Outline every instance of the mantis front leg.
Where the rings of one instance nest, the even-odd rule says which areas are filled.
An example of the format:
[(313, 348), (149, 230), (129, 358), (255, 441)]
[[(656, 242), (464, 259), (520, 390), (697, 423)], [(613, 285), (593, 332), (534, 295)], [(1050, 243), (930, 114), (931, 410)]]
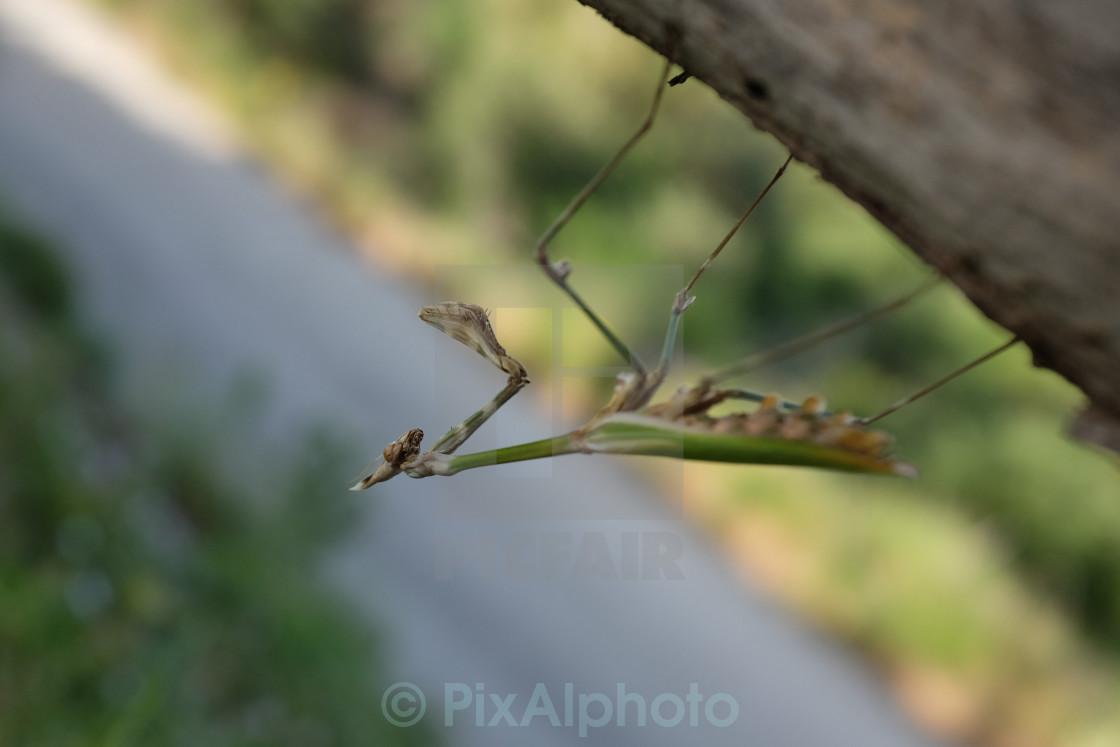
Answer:
[(495, 336), (485, 310), (476, 305), (458, 302), (447, 302), (423, 308), (419, 315), (422, 320), (473, 349), (509, 375), (507, 384), (489, 403), (443, 435), (428, 451), (451, 454), (522, 388), (529, 383), (527, 371), (520, 362), (508, 355)]
[(450, 455), (520, 390), (529, 383), (527, 372), (523, 365), (507, 353), (496, 338), (485, 310), (476, 305), (458, 302), (446, 302), (422, 309), (419, 315), (422, 320), (473, 349), (508, 375), (507, 384), (490, 402), (445, 433), (421, 456), (419, 447), (424, 432), (419, 429), (412, 429), (384, 449), (380, 465), (370, 474), (355, 484), (351, 490), (363, 490), (413, 468), (422, 462), (437, 462), (437, 455)]

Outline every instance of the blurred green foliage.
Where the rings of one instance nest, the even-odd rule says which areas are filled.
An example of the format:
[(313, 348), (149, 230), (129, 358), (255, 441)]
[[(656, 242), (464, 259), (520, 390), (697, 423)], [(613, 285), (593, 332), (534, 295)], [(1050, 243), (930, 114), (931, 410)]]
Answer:
[(301, 65), (350, 82), (360, 83), (368, 81), (371, 71), (368, 48), (370, 38), (366, 12), (368, 3), (360, 0), (230, 0), (225, 5), (240, 27), (245, 39), (266, 53), (282, 55)]
[(325, 589), (319, 577), (320, 558), (352, 518), (354, 509), (333, 490), (340, 468), (339, 449), (326, 438), (311, 437), (300, 458), (274, 460), (292, 466), (254, 493), (224, 476), (208, 440), (180, 421), (153, 430), (133, 420), (107, 394), (105, 357), (84, 337), (70, 311), (69, 281), (60, 263), (43, 242), (0, 217), (0, 745), (358, 745), (426, 743), (424, 730), (395, 730), (380, 716), (374, 643), (356, 613)]

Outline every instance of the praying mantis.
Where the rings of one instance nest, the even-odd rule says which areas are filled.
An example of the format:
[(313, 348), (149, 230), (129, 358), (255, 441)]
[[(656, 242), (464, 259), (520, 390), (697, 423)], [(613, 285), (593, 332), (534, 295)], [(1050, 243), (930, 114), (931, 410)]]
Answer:
[[(695, 385), (683, 387), (662, 402), (652, 402), (667, 374), (682, 316), (695, 300), (692, 289), (790, 165), (791, 154), (671, 303), (669, 321), (658, 364), (651, 368), (598, 316), (568, 282), (573, 270), (567, 261), (552, 262), (547, 246), (653, 125), (665, 88), (687, 79), (687, 73), (670, 80), (671, 61), (666, 60), (647, 115), (637, 130), (601, 170), (582, 189), (536, 243), (535, 259), (546, 277), (567, 295), (629, 367), (618, 376), (610, 400), (581, 427), (551, 438), (464, 455), (455, 454), (467, 439), (530, 381), (525, 367), (508, 353), (497, 340), (484, 308), (464, 302), (445, 302), (421, 309), (420, 319), (471, 348), (508, 376), (505, 386), (490, 401), (421, 452), (422, 429), (412, 428), (390, 444), (351, 490), (363, 490), (403, 473), (413, 478), (447, 476), (478, 467), (571, 454), (627, 454), (734, 463), (789, 465), (852, 472), (917, 477), (917, 468), (891, 453), (891, 436), (868, 426), (1018, 343), (1017, 337), (873, 416), (861, 418), (846, 412), (827, 412), (822, 398), (812, 396), (798, 403), (744, 389), (721, 387), (726, 381), (796, 354), (830, 337), (894, 311), (933, 287), (940, 279), (934, 276), (898, 299), (702, 377)], [(710, 411), (718, 404), (736, 400), (755, 404), (753, 411), (717, 416)]]

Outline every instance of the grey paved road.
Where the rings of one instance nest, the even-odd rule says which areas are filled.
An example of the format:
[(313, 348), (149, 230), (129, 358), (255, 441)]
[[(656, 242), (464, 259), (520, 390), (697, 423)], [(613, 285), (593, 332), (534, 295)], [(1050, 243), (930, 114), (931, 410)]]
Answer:
[[(393, 676), (416, 684), (427, 697), (429, 719), (450, 744), (737, 745), (827, 747), (923, 744), (862, 666), (744, 588), (697, 535), (607, 460), (570, 457), (553, 473), (495, 470), (425, 481), (397, 480), (367, 495), (371, 510), (330, 569), (331, 577), (387, 632)], [(446, 363), (457, 372), (456, 400), (475, 404), (498, 388), (501, 376), (418, 323), (415, 309), (436, 300), (365, 264), (242, 157), (215, 117), (167, 81), (125, 42), (70, 0), (0, 0), (0, 198), (64, 244), (78, 270), (90, 320), (116, 342), (128, 388), (160, 392), (172, 385), (216, 398), (238, 374), (252, 370), (269, 381), (267, 436), (297, 431), (302, 423), (326, 420), (359, 438), (371, 453), (411, 426), (446, 426), (422, 396)], [(549, 429), (522, 404), (505, 427), (543, 435)], [(582, 695), (589, 737), (578, 739)], [(246, 453), (244, 470), (268, 469)], [(545, 692), (556, 710), (557, 725), (549, 720)], [(496, 707), (513, 695), (508, 717)], [(525, 727), (508, 724), (537, 713)], [(644, 708), (647, 726), (635, 725)]]

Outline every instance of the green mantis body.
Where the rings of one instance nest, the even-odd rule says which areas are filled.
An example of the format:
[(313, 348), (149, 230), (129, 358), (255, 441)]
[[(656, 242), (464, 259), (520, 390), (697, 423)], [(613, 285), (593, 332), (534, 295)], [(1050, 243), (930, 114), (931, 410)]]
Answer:
[[(452, 475), (470, 468), (576, 453), (630, 454), (721, 462), (821, 467), (844, 471), (914, 475), (913, 468), (904, 462), (877, 457), (875, 452), (829, 447), (826, 442), (818, 443), (781, 438), (778, 434), (762, 436), (746, 436), (729, 430), (721, 431), (709, 426), (690, 423), (673, 426), (660, 419), (639, 414), (621, 413), (604, 420), (588, 433), (575, 432), (548, 439), (462, 456), (434, 454), (430, 459), (403, 470), (411, 476)], [(866, 442), (869, 447), (879, 441), (875, 435)]]
[(419, 451), (424, 432), (413, 428), (384, 449), (382, 463), (352, 489), (364, 489), (402, 473), (412, 477), (447, 476), (478, 467), (578, 453), (647, 455), (709, 461), (806, 466), (848, 471), (914, 476), (914, 467), (888, 454), (889, 438), (883, 432), (866, 430), (859, 420), (848, 415), (823, 413), (819, 399), (811, 397), (799, 406), (764, 396), (754, 412), (711, 417), (707, 410), (726, 399), (755, 399), (754, 395), (737, 390), (720, 390), (705, 381), (693, 388), (682, 388), (672, 398), (654, 405), (648, 405), (664, 374), (631, 370), (619, 375), (612, 399), (588, 423), (565, 435), (472, 454), (456, 455), (455, 450), (503, 404), (528, 383), (526, 369), (499, 345), (483, 309), (470, 304), (450, 302), (422, 309), (421, 318), (480, 353), (508, 375), (507, 385), (487, 405), (445, 434), (426, 452)]

